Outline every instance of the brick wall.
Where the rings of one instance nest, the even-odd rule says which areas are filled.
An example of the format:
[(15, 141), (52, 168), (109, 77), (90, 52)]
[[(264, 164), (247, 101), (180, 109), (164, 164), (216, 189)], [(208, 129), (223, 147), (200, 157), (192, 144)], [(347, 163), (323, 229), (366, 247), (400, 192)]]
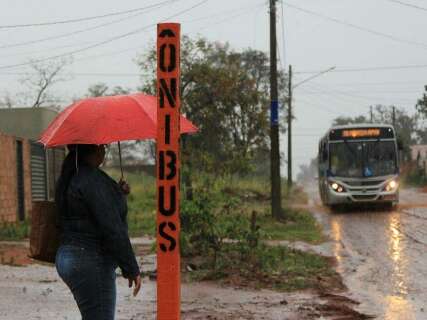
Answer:
[[(0, 133), (0, 221), (5, 221), (12, 222), (18, 220), (18, 208), (17, 185), (16, 151), (16, 137), (10, 136)], [(26, 218), (32, 207), (31, 188), (30, 153), (30, 144), (28, 140), (20, 139), (23, 143), (24, 181), (25, 203)]]

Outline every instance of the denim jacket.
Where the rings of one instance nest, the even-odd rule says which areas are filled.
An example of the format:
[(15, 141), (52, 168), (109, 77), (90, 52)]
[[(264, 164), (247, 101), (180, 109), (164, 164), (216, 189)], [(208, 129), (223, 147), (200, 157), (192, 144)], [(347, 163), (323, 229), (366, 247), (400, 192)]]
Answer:
[(92, 248), (99, 250), (104, 254), (111, 255), (117, 263), (121, 270), (124, 277), (133, 277), (139, 274), (140, 272), (130, 241), (128, 234), (128, 228), (126, 219), (127, 215), (127, 205), (125, 196), (116, 182), (100, 169), (81, 166), (78, 171), (71, 180), (67, 192), (67, 212), (60, 212), (60, 226), (62, 230), (61, 244), (76, 244), (83, 247)]

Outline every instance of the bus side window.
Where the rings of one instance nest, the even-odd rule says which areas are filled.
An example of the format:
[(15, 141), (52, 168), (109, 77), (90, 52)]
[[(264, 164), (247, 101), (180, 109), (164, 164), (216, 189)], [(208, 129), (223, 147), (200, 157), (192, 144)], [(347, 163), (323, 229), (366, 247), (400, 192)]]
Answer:
[(323, 150), (322, 154), (323, 162), (327, 162), (328, 158), (327, 146), (326, 143), (323, 143), (322, 148), (322, 152)]

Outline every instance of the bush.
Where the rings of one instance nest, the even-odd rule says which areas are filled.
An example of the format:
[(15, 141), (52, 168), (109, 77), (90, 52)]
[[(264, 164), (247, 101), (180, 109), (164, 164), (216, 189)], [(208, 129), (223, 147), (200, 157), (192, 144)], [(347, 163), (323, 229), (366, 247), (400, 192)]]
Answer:
[(28, 220), (21, 222), (8, 222), (4, 221), (0, 222), (0, 240), (4, 241), (21, 240), (29, 237), (30, 229), (30, 224)]

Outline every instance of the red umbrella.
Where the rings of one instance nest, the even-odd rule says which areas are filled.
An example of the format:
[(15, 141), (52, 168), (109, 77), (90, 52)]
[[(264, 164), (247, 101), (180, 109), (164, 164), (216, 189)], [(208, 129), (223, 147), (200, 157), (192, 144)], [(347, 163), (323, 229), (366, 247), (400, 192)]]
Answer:
[[(155, 139), (157, 134), (157, 101), (156, 97), (143, 94), (135, 94), (131, 95), (109, 96), (83, 99), (69, 106), (56, 117), (42, 134), (39, 141), (47, 147), (60, 146), (70, 144), (108, 144), (121, 141), (130, 140)], [(181, 133), (193, 133), (197, 132), (197, 128), (188, 120), (181, 115), (180, 123)]]

